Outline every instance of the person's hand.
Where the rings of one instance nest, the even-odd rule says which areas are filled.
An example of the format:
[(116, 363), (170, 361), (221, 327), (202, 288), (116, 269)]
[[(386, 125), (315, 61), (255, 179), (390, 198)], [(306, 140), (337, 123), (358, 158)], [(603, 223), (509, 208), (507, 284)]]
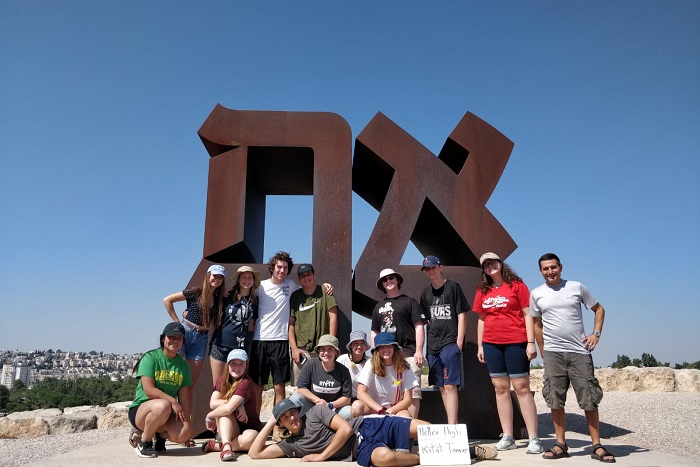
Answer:
[(300, 358), (301, 358), (302, 353), (301, 349), (300, 349), (296, 348), (298, 349), (293, 349), (291, 350), (292, 356), (293, 361), (299, 366), (301, 366)]
[(244, 407), (245, 406), (240, 406), (235, 413), (236, 419), (241, 422), (243, 423), (247, 423), (248, 419), (247, 413)]
[(325, 460), (321, 454), (308, 454), (300, 459), (301, 462), (321, 462), (325, 461)]
[(334, 289), (331, 283), (324, 283), (323, 285), (327, 294), (330, 295), (334, 295)]
[(536, 347), (534, 343), (528, 343), (526, 349), (526, 354), (529, 361), (531, 361), (537, 357), (537, 351)]
[(183, 319), (186, 320), (188, 315), (188, 311), (189, 310), (185, 309), (182, 316), (183, 316)]
[(477, 354), (477, 358), (481, 364), (486, 362), (484, 354), (483, 346), (479, 346), (478, 349)]
[(320, 399), (315, 402), (315, 405), (326, 405), (328, 404), (325, 400), (321, 399)]
[(590, 334), (592, 335), (585, 336), (582, 341), (583, 341), (584, 347), (590, 352), (592, 352), (595, 348), (600, 338), (594, 335), (595, 334)]
[(418, 367), (422, 367), (424, 363), (424, 357), (422, 353), (423, 352), (417, 351), (416, 352), (414, 355), (415, 362)]
[(176, 420), (186, 421), (184, 411), (181, 404), (176, 400), (171, 404), (172, 412), (174, 413)]

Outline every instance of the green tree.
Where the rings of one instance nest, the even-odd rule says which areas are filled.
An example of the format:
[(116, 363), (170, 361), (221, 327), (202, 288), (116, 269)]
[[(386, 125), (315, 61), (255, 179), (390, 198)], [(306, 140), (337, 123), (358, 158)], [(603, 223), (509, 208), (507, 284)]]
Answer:
[(10, 391), (6, 386), (2, 385), (0, 385), (0, 411), (4, 412), (7, 411), (7, 407), (9, 400)]
[(632, 365), (632, 361), (630, 359), (627, 355), (621, 355), (617, 354), (617, 360), (610, 366), (613, 368), (623, 368)]

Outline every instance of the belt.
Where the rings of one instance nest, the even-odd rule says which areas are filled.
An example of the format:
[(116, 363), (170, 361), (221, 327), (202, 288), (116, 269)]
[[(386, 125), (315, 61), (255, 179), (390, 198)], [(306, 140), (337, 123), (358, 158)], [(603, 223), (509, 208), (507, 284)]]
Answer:
[(201, 334), (205, 334), (208, 333), (208, 330), (193, 323), (183, 318), (182, 323), (183, 324), (188, 327)]

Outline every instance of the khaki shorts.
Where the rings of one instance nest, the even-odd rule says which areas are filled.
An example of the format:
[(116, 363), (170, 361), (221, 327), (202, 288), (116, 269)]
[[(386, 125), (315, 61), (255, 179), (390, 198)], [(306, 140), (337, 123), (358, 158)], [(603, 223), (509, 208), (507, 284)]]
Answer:
[(418, 387), (414, 388), (412, 393), (412, 397), (418, 399), (422, 399), (421, 384), (422, 386), (422, 369), (417, 366), (415, 362), (415, 357), (407, 357), (406, 359), (410, 366), (412, 372), (416, 378), (418, 382)]
[(545, 351), (543, 357), (545, 370), (542, 394), (549, 408), (556, 409), (564, 409), (569, 385), (574, 389), (579, 407), (585, 411), (595, 410), (603, 396), (603, 391), (594, 375), (594, 369), (591, 355), (571, 352), (555, 352)]

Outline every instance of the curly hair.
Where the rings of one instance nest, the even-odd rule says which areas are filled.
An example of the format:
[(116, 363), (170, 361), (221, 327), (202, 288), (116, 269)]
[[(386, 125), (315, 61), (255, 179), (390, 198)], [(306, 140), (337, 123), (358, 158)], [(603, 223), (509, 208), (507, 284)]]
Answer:
[[(499, 260), (495, 260), (501, 264), (501, 272), (503, 279), (508, 285), (512, 285), (513, 282), (523, 282), (523, 280), (505, 263)], [(493, 285), (493, 279), (482, 269), (481, 280), (477, 287), (484, 295), (489, 292)]]
[[(392, 365), (397, 373), (404, 371), (409, 370), (410, 366), (396, 346), (394, 346), (394, 352), (392, 358)], [(371, 358), (372, 370), (375, 374), (381, 377), (386, 376), (386, 367), (378, 351), (374, 351)]]
[(284, 251), (279, 251), (268, 261), (268, 269), (271, 275), (273, 274), (275, 266), (278, 261), (282, 261), (287, 263), (288, 267), (288, 271), (292, 270), (294, 264), (292, 259), (289, 253)]

